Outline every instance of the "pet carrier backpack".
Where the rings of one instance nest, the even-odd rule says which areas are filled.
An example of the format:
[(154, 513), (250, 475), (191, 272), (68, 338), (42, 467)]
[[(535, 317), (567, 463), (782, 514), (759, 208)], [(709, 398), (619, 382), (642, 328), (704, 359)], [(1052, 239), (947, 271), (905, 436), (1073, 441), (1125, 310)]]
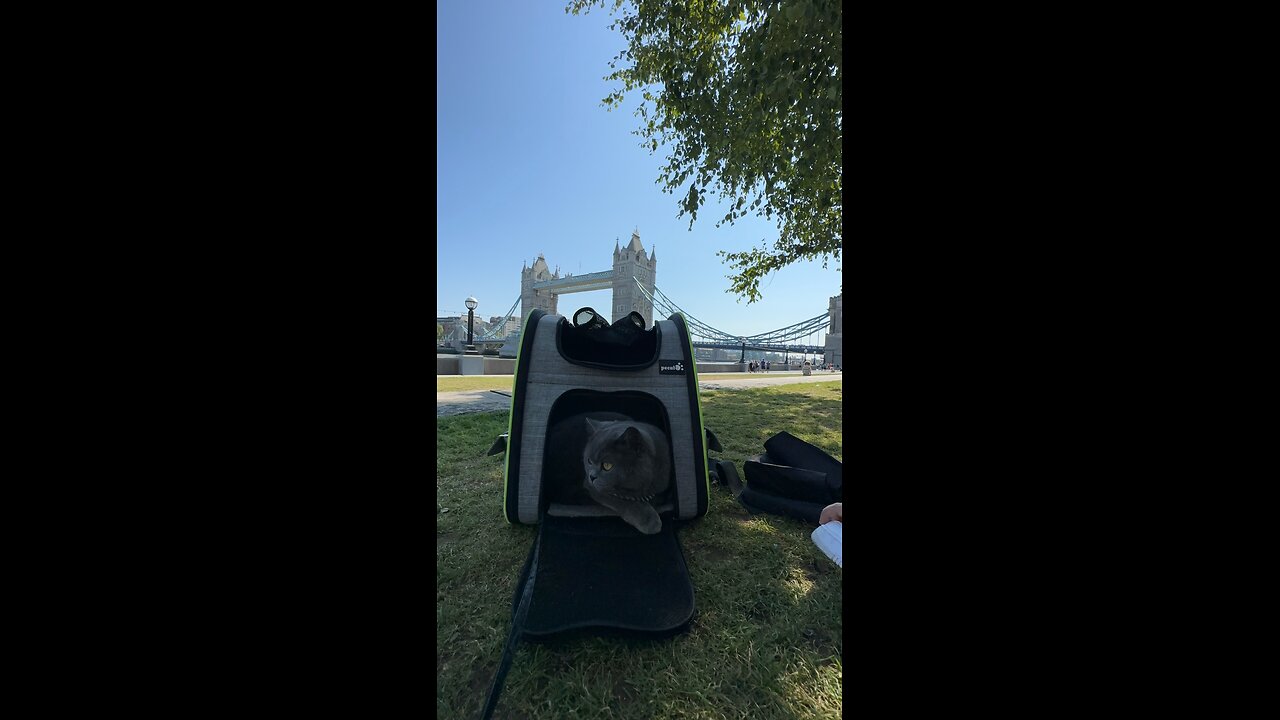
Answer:
[[(708, 449), (721, 450), (718, 441), (703, 425), (692, 344), (684, 318), (676, 314), (645, 331), (643, 318), (634, 312), (610, 325), (589, 308), (582, 308), (572, 319), (534, 309), (524, 324), (517, 357), (508, 432), (494, 443), (488, 454), (505, 453), (503, 509), (507, 522), (540, 525), (513, 599), (512, 629), (483, 714), (492, 712), (519, 639), (542, 640), (568, 631), (617, 632), (659, 637), (686, 631), (694, 613), (693, 588), (675, 530), (676, 522), (695, 519), (706, 513), (709, 497)], [(665, 490), (650, 501), (661, 519), (661, 530), (645, 535), (602, 505), (574, 500), (574, 486), (582, 483), (582, 467), (557, 467), (548, 439), (557, 422), (586, 413), (608, 419), (629, 419), (661, 428), (669, 441), (671, 478)]]

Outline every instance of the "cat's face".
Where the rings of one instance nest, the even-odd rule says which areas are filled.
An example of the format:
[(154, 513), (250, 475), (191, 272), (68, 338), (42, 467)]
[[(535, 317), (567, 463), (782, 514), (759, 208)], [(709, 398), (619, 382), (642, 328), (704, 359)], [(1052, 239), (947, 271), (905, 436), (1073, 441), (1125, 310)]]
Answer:
[(652, 495), (664, 486), (665, 478), (657, 478), (659, 473), (655, 447), (650, 439), (634, 426), (624, 421), (609, 422), (587, 419), (588, 437), (583, 456), (583, 462), (587, 485), (596, 491), (626, 499), (638, 499)]

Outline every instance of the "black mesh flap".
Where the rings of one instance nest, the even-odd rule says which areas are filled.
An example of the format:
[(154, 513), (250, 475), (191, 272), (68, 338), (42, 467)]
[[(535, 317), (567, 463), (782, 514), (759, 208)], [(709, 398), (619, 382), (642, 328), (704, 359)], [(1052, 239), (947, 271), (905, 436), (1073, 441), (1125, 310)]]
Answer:
[(565, 631), (590, 628), (611, 629), (658, 635), (670, 634), (686, 628), (694, 612), (693, 588), (671, 519), (666, 517), (661, 532), (646, 536), (617, 518), (564, 518), (549, 516), (542, 518), (541, 547), (532, 601), (523, 633), (530, 638), (544, 637)]

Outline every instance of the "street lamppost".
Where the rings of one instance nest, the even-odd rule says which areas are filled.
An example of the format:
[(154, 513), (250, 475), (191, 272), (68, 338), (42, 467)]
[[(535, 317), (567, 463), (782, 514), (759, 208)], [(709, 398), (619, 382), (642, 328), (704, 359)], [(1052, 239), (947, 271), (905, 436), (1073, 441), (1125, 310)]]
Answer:
[(468, 329), (466, 354), (477, 354), (473, 344), (473, 334), (474, 310), (478, 305), (478, 301), (473, 297), (468, 297), (464, 303), (468, 309)]

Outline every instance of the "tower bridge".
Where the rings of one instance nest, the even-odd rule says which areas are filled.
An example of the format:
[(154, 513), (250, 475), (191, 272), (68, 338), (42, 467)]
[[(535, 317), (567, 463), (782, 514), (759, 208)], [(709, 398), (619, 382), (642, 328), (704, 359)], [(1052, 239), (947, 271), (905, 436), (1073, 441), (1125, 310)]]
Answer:
[[(474, 339), (475, 344), (491, 347), (502, 344), (501, 355), (515, 357), (520, 328), (507, 333), (508, 319), (526, 318), (535, 307), (551, 314), (565, 314), (558, 311), (559, 295), (612, 289), (612, 300), (609, 316), (614, 323), (634, 310), (644, 318), (646, 327), (652, 327), (655, 309), (662, 318), (678, 312), (685, 316), (694, 349), (737, 349), (745, 359), (747, 350), (822, 355), (826, 361), (843, 365), (842, 330), (842, 294), (830, 297), (828, 308), (820, 314), (789, 326), (750, 335), (729, 333), (704, 323), (670, 299), (656, 285), (656, 248), (646, 252), (637, 231), (633, 231), (629, 244), (624, 248), (615, 241), (612, 269), (580, 275), (560, 275), (558, 267), (553, 273), (541, 252), (531, 266), (526, 264), (521, 271), (521, 292), (502, 321)], [(826, 332), (825, 344), (813, 344), (813, 337)]]
[(611, 321), (615, 322), (633, 311), (644, 317), (646, 329), (653, 324), (653, 304), (641, 291), (646, 289), (652, 295), (656, 273), (656, 247), (646, 254), (636, 229), (625, 249), (615, 241), (612, 270), (576, 276), (560, 276), (559, 271), (551, 272), (541, 253), (531, 267), (523, 267), (521, 274), (520, 318), (526, 318), (535, 307), (551, 314), (558, 314), (558, 299), (561, 294), (611, 289), (613, 294), (610, 313)]

